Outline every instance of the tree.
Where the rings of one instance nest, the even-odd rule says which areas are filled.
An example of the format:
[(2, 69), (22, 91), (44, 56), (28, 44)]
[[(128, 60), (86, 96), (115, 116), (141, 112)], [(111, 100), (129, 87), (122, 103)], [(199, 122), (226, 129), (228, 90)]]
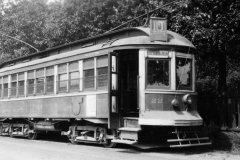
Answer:
[(218, 78), (218, 82), (214, 85), (218, 84), (218, 91), (219, 95), (226, 95), (227, 79), (235, 80), (239, 81), (238, 77), (229, 77), (227, 73), (234, 73), (231, 67), (233, 62), (236, 62), (233, 64), (239, 63), (239, 50), (240, 32), (239, 28), (240, 22), (240, 2), (237, 0), (193, 0), (188, 3), (188, 8), (179, 6), (175, 12), (170, 13), (169, 20), (171, 16), (170, 28), (181, 34), (185, 36), (193, 42), (197, 48), (199, 52), (197, 59), (198, 75), (198, 79), (206, 80), (210, 80), (209, 83), (212, 83), (213, 80)]
[[(152, 16), (166, 17), (168, 20), (168, 28), (183, 35), (192, 41), (199, 51), (197, 55), (197, 61), (199, 89), (200, 93), (207, 93), (216, 94), (218, 83), (218, 91), (220, 95), (226, 94), (226, 84), (231, 87), (236, 88), (240, 77), (237, 73), (240, 73), (239, 57), (239, 33), (240, 5), (238, 0), (201, 0), (181, 1), (174, 3), (169, 0), (73, 0), (66, 0), (56, 1), (48, 4), (46, 0), (13, 0), (6, 3), (1, 2), (0, 27), (0, 31), (27, 42), (40, 50), (67, 43), (84, 38), (107, 32), (111, 29), (127, 21), (167, 3), (171, 3), (171, 5), (162, 8), (150, 15)], [(36, 51), (21, 43), (5, 37), (1, 36), (0, 48), (1, 50), (1, 61), (3, 61), (24, 55), (33, 53)], [(127, 27), (143, 25), (147, 21), (146, 16), (129, 23), (123, 27)]]
[(38, 0), (31, 1), (25, 0), (20, 0), (16, 1), (9, 1), (6, 7), (3, 7), (2, 10), (0, 28), (1, 33), (3, 33), (1, 37), (1, 54), (2, 52), (1, 61), (3, 61), (28, 54), (36, 51), (34, 49), (29, 47), (18, 41), (8, 38), (10, 37), (2, 36), (5, 34), (16, 38), (31, 44), (40, 50), (46, 48), (47, 43), (44, 37), (45, 36), (43, 31), (45, 26), (44, 27), (46, 16), (47, 16), (46, 12), (47, 8), (46, 5), (46, 1)]

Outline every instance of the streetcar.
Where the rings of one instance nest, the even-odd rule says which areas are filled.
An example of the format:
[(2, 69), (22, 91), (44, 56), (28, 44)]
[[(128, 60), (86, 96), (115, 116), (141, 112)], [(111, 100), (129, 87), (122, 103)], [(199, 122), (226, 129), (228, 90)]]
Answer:
[(211, 141), (208, 136), (202, 134), (203, 120), (197, 110), (197, 96), (195, 84), (195, 59), (196, 49), (192, 43), (181, 35), (166, 29), (167, 20), (153, 17), (150, 21), (150, 27), (137, 27), (121, 29), (52, 48), (5, 62), (0, 65), (0, 134), (13, 137), (26, 137), (30, 139), (36, 139), (39, 133), (50, 132), (58, 132), (68, 137), (71, 143), (98, 143), (108, 147), (113, 147), (119, 143), (142, 147), (146, 146), (185, 147), (204, 145), (210, 145)]

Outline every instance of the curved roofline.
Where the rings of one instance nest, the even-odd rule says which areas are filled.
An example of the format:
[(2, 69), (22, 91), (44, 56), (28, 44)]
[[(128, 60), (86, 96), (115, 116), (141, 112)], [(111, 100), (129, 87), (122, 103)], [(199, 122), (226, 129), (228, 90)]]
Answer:
[[(1, 68), (4, 64), (9, 63), (20, 60), (26, 58), (34, 56), (39, 55), (45, 52), (49, 52), (54, 50), (63, 48), (69, 46), (90, 41), (94, 39), (102, 38), (107, 36), (122, 32), (129, 31), (143, 31), (144, 33), (144, 31), (136, 27), (129, 27), (131, 28), (126, 28), (118, 30), (105, 33), (95, 36), (87, 38), (85, 38), (72, 42), (60, 45), (50, 48), (48, 48), (44, 50), (38, 52), (34, 52), (34, 53), (28, 55), (15, 58), (4, 62), (0, 64), (0, 66)], [(150, 35), (149, 34), (145, 32), (146, 34)]]
[[(48, 48), (44, 50), (37, 52), (24, 56), (16, 58), (15, 58), (11, 60), (6, 61), (0, 64), (0, 68), (1, 67), (8, 63), (12, 63), (19, 60), (25, 59), (39, 55), (56, 50), (67, 47), (74, 45), (83, 43), (83, 44), (93, 40), (109, 36), (110, 35), (114, 35), (118, 33), (132, 31), (138, 31), (142, 32), (148, 36), (150, 36), (150, 30), (147, 26), (146, 28), (142, 27), (132, 27), (128, 28), (124, 28), (119, 30), (109, 32), (95, 36), (78, 40), (76, 41), (61, 45), (50, 48)], [(186, 47), (195, 48), (191, 42), (181, 35), (177, 33), (171, 31), (167, 31), (167, 33), (172, 34), (173, 34), (178, 37), (185, 41), (188, 45), (189, 46), (183, 46)], [(170, 45), (169, 43), (168, 45)]]

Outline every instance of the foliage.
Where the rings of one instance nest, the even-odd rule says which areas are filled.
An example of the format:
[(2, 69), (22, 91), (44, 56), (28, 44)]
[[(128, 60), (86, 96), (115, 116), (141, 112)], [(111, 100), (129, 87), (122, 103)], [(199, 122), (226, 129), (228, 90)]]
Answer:
[[(48, 4), (48, 0), (0, 0), (0, 32), (24, 41), (41, 50), (99, 34), (104, 33), (117, 26), (122, 24), (127, 21), (167, 3), (171, 3), (171, 5), (161, 8), (150, 16), (155, 16), (166, 17), (168, 20), (168, 28), (183, 35), (192, 41), (199, 51), (197, 55), (197, 63), (199, 91), (202, 93), (206, 91), (210, 93), (215, 93), (217, 83), (216, 79), (221, 77), (218, 70), (225, 67), (219, 66), (219, 58), (227, 54), (227, 70), (228, 76), (227, 78), (228, 86), (236, 89), (240, 76), (239, 51), (240, 31), (239, 27), (240, 23), (240, 2), (237, 0), (194, 0), (184, 1), (178, 0), (182, 3), (174, 3), (170, 0), (57, 0)], [(35, 50), (15, 40), (6, 37), (1, 34), (0, 44), (1, 62), (17, 57), (33, 53)], [(147, 18), (136, 19), (136, 20), (123, 27), (145, 25)]]
[[(16, 1), (10, 2), (2, 8), (2, 13), (1, 18), (0, 29), (1, 33), (11, 36), (24, 41), (31, 44), (37, 48), (42, 49), (46, 48), (46, 44), (44, 32), (44, 25), (47, 14), (46, 13), (46, 1), (38, 0), (31, 1), (23, 0)], [(5, 36), (1, 35), (1, 61), (10, 59), (28, 54), (35, 51), (33, 49), (28, 47), (17, 41), (9, 38)]]

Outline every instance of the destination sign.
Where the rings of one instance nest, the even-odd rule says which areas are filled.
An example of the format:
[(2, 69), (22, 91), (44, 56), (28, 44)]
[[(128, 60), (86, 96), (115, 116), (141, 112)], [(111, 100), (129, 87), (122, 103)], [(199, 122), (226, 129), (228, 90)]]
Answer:
[(148, 56), (169, 56), (169, 51), (159, 50), (152, 50), (148, 51)]

